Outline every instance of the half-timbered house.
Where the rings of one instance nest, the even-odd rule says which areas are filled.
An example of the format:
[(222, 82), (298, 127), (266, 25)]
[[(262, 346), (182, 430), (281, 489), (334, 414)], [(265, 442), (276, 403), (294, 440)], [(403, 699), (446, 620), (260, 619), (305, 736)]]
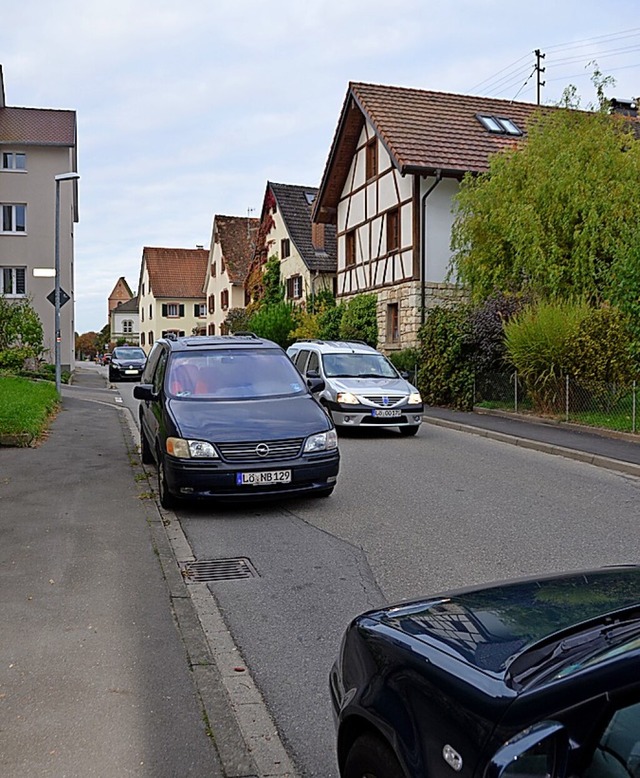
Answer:
[(313, 204), (319, 190), (315, 187), (277, 183), (268, 181), (263, 200), (258, 234), (252, 266), (252, 271), (258, 271), (270, 257), (277, 257), (280, 262), (280, 277), (285, 289), (285, 299), (295, 303), (304, 302), (309, 296), (324, 290), (335, 292), (336, 250), (336, 234), (334, 224), (312, 223), (311, 217)]
[(427, 309), (456, 296), (456, 290), (447, 280), (451, 257), (450, 241), (454, 215), (454, 199), (465, 172), (480, 173), (488, 170), (490, 155), (518, 143), (538, 106), (494, 99), (364, 83), (350, 83), (313, 209), (313, 222), (337, 227), (337, 297), (346, 300), (358, 293), (375, 292), (378, 298), (379, 346), (387, 351), (414, 346)]

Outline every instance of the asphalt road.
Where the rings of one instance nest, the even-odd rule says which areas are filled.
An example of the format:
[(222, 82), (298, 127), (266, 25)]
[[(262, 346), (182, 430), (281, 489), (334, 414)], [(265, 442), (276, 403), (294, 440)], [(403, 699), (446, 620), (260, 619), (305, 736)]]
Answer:
[[(341, 438), (342, 465), (339, 483), (332, 497), (250, 507), (191, 506), (177, 513), (197, 560), (248, 557), (259, 575), (250, 579), (209, 583), (209, 588), (297, 766), (304, 778), (336, 778), (334, 735), (327, 685), (328, 671), (337, 654), (341, 635), (350, 618), (365, 609), (457, 586), (543, 572), (638, 561), (636, 519), (640, 480), (571, 460), (424, 423), (418, 437), (405, 439), (390, 430)], [(118, 385), (128, 405), (131, 385)]]
[(637, 514), (640, 484), (638, 480), (579, 463), (425, 424), (417, 438), (405, 439), (382, 432), (373, 437), (341, 438), (343, 464), (339, 485), (329, 500), (307, 500), (252, 509), (193, 507), (178, 514), (197, 559), (249, 557), (260, 575), (255, 579), (208, 584), (303, 776), (318, 778), (335, 778), (334, 737), (326, 678), (338, 651), (341, 633), (351, 617), (364, 609), (452, 587), (534, 573), (638, 560)]

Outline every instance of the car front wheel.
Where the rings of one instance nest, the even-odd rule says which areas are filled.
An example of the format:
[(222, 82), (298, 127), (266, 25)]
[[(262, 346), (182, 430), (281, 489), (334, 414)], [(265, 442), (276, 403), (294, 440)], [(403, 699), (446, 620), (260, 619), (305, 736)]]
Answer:
[(388, 745), (380, 738), (366, 733), (355, 740), (347, 756), (341, 778), (406, 778), (395, 756)]
[(169, 490), (164, 466), (164, 459), (162, 455), (158, 453), (157, 466), (158, 488), (158, 493), (161, 506), (166, 509), (171, 509), (175, 507), (176, 503), (176, 499)]

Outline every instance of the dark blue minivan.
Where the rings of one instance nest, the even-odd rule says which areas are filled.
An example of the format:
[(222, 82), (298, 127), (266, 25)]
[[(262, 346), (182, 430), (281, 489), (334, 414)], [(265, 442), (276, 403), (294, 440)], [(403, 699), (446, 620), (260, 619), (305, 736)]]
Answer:
[(134, 387), (134, 397), (140, 400), (139, 413), (142, 462), (157, 466), (160, 503), (165, 508), (173, 507), (180, 498), (252, 499), (307, 494), (327, 497), (334, 489), (339, 469), (339, 455), (336, 432), (331, 420), (313, 396), (318, 379), (305, 382), (282, 348), (276, 344), (250, 333), (235, 335), (158, 339), (150, 352), (140, 384)]

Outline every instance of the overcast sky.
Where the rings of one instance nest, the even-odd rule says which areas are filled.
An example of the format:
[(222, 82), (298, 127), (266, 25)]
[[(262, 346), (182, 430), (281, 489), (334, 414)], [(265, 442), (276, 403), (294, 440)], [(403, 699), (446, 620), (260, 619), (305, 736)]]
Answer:
[(75, 109), (78, 120), (80, 222), (76, 228), (76, 330), (81, 333), (102, 328), (107, 322), (107, 298), (121, 275), (136, 292), (143, 246), (184, 247), (209, 246), (213, 215), (259, 215), (266, 181), (318, 186), (349, 80), (362, 81), (536, 102), (535, 48), (546, 54), (542, 102), (556, 102), (569, 82), (576, 85), (585, 105), (595, 99), (589, 63), (596, 59), (602, 72), (618, 81), (606, 94), (626, 98), (640, 96), (640, 20), (637, 0), (541, 0), (526, 4), (487, 0), (185, 0), (25, 0), (5, 6), (0, 17), (0, 62), (3, 66), (7, 106)]

